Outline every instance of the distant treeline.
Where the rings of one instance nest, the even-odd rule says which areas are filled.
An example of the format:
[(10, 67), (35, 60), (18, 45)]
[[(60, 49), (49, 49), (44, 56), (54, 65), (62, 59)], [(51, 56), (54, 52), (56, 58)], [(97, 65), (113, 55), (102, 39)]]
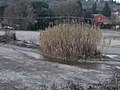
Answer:
[[(5, 4), (5, 5), (0, 7), (0, 17), (6, 17), (2, 19), (1, 18), (1, 23), (5, 24), (3, 25), (8, 25), (13, 27), (17, 29), (21, 29), (26, 30), (27, 29), (35, 30), (44, 29), (50, 25), (50, 23), (55, 23), (55, 19), (44, 19), (42, 20), (37, 18), (46, 17), (50, 17), (69, 16), (67, 17), (71, 16), (85, 18), (91, 18), (91, 15), (94, 14), (102, 14), (108, 17), (112, 16), (111, 15), (111, 11), (110, 8), (108, 4), (108, 2), (106, 2), (104, 7), (102, 8), (104, 9), (100, 9), (97, 7), (97, 3), (93, 3), (92, 7), (90, 8), (85, 9), (82, 4), (81, 1), (82, 0), (70, 0), (66, 1), (66, 0), (61, 1), (57, 0), (57, 1), (50, 4), (47, 3), (42, 0), (30, 0), (32, 1), (26, 0), (18, 0), (13, 3)], [(27, 18), (25, 19), (19, 19), (21, 18)], [(12, 17), (10, 18), (5, 18), (7, 17)], [(28, 18), (32, 18), (33, 19), (28, 19)], [(47, 2), (49, 1), (51, 0), (47, 0)], [(18, 19), (15, 19), (16, 18)]]

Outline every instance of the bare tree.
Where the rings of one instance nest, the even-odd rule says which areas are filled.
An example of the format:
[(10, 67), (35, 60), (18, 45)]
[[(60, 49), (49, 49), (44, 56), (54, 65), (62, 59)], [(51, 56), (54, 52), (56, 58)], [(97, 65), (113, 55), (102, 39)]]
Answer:
[(79, 3), (77, 3), (77, 2), (73, 0), (74, 1), (71, 0), (67, 0), (69, 1), (64, 1), (52, 3), (50, 6), (50, 8), (54, 15), (59, 16), (79, 16), (82, 12), (80, 8)]
[(15, 27), (16, 25), (20, 27), (22, 29), (26, 29), (30, 24), (34, 24), (35, 20), (34, 18), (35, 14), (34, 16), (34, 11), (32, 7), (30, 5), (26, 0), (18, 0), (18, 1), (12, 4), (11, 4), (5, 9), (4, 16), (5, 17), (4, 22), (8, 25)]

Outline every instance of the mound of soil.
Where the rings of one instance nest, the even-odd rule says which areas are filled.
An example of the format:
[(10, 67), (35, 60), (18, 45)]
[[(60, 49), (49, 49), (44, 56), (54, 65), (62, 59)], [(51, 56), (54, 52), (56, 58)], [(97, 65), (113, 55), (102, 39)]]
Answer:
[(10, 36), (6, 35), (2, 35), (1, 37), (0, 35), (0, 43), (8, 43), (15, 40), (14, 39), (14, 38)]
[(11, 35), (4, 35), (0, 36), (0, 43), (3, 43), (10, 44), (22, 47), (31, 48), (39, 48), (39, 45), (38, 45), (34, 43), (29, 43), (25, 41), (23, 41), (17, 40), (15, 35), (13, 34)]

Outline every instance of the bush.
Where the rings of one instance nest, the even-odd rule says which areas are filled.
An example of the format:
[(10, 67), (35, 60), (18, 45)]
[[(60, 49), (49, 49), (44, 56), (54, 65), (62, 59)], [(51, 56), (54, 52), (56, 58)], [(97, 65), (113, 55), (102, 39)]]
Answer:
[(111, 29), (113, 25), (111, 24), (104, 24), (102, 23), (100, 27), (102, 29)]
[(40, 44), (43, 54), (49, 57), (61, 59), (66, 60), (71, 60), (75, 61), (77, 59), (88, 59), (93, 57), (99, 54), (99, 51), (97, 50), (97, 46), (99, 43), (101, 38), (101, 34), (99, 30), (98, 30), (94, 27), (89, 26), (81, 24), (59, 24), (59, 25), (52, 27), (47, 28), (46, 30), (41, 32), (40, 35)]

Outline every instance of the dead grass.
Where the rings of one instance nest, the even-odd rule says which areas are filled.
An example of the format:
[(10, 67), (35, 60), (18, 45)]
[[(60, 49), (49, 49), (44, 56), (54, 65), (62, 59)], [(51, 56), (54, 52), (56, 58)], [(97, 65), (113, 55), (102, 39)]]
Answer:
[(100, 43), (101, 39), (101, 32), (97, 28), (86, 25), (80, 24), (69, 24), (63, 23), (65, 24), (60, 24), (56, 26), (47, 28), (46, 30), (41, 32), (40, 35), (40, 44), (43, 54), (50, 57), (62, 59), (66, 60), (70, 60), (85, 59), (89, 59), (94, 57), (99, 54), (100, 54), (98, 50), (97, 49), (97, 45)]

